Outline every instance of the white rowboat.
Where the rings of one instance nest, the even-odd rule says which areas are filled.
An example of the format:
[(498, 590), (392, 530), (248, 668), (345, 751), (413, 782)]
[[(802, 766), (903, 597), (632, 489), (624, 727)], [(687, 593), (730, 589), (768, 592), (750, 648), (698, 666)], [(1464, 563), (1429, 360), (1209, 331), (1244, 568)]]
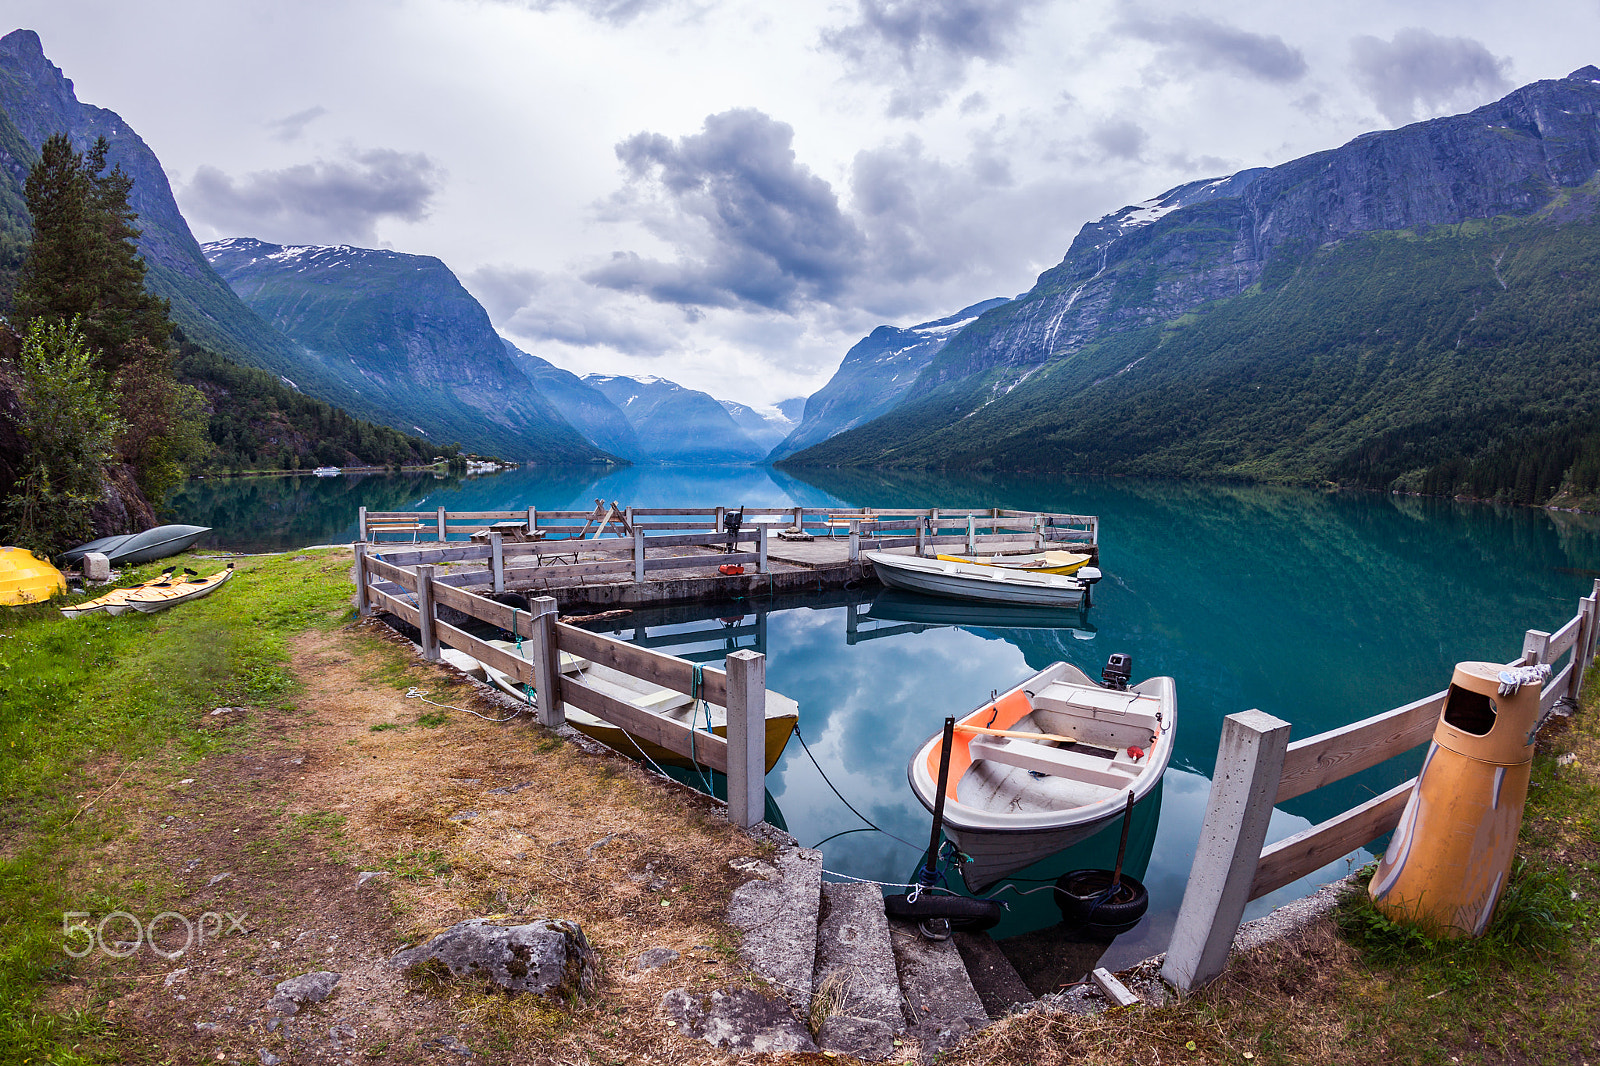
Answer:
[[(960, 720), (956, 726), (945, 793), (943, 834), (972, 859), (961, 868), (969, 888), (977, 892), (1004, 876), (1092, 836), (1122, 816), (1130, 791), (1138, 802), (1158, 786), (1173, 751), (1176, 710), (1174, 681), (1169, 677), (1151, 678), (1124, 690), (1102, 687), (1069, 663), (1057, 662)], [(943, 732), (925, 740), (909, 763), (908, 776), (914, 795), (929, 811), (935, 807)]]
[(1040, 606), (1076, 607), (1087, 603), (1090, 588), (1101, 576), (1099, 569), (1085, 567), (1075, 575), (1063, 575), (881, 552), (865, 552), (864, 557), (872, 563), (878, 580), (892, 587), (943, 597), (992, 603)]

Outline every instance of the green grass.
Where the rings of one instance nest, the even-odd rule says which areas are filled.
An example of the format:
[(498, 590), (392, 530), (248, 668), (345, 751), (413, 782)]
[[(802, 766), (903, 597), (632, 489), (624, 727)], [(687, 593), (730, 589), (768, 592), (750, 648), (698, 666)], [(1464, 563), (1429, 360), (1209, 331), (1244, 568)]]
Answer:
[[(242, 726), (196, 729), (215, 705), (263, 705), (284, 701), (295, 685), (286, 664), (290, 636), (306, 629), (336, 624), (349, 616), (346, 563), (328, 553), (313, 553), (302, 563), (281, 558), (249, 563), (214, 596), (158, 614), (64, 620), (52, 606), (0, 610), (0, 844), (0, 1062), (97, 1062), (107, 1027), (91, 1012), (53, 1015), (39, 1003), (51, 987), (71, 975), (74, 961), (63, 951), (63, 912), (129, 909), (168, 890), (85, 860), (106, 844), (131, 831), (118, 806), (118, 790), (132, 771), (181, 774), (183, 765), (243, 742)], [(205, 574), (222, 564), (189, 557), (179, 562)], [(338, 827), (315, 820), (299, 827), (304, 832), (337, 833)], [(152, 564), (130, 578), (149, 577), (160, 567)]]

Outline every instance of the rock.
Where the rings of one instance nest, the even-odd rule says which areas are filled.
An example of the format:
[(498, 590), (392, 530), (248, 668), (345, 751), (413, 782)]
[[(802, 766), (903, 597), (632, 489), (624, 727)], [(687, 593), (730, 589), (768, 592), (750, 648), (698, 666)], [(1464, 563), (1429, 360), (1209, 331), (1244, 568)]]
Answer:
[(213, 886), (232, 876), (230, 872), (225, 872), (212, 877), (208, 882), (208, 887)]
[(881, 1020), (833, 1014), (824, 1020), (817, 1032), (817, 1043), (822, 1049), (873, 1061), (882, 1061), (894, 1054), (895, 1031)]
[(739, 948), (740, 956), (755, 974), (782, 990), (800, 1014), (810, 1012), (821, 889), (822, 856), (820, 851), (795, 848), (779, 849), (774, 865), (777, 880), (762, 878), (746, 882), (734, 891), (728, 907), (728, 922), (744, 934)]
[(278, 1066), (281, 1058), (264, 1048), (258, 1048), (257, 1055), (261, 1066)]
[(450, 821), (463, 822), (473, 820), (479, 817), (479, 812), (473, 811), (462, 811), (449, 817)]
[(174, 982), (188, 972), (187, 967), (176, 969), (168, 973), (163, 981), (163, 987), (171, 987)]
[(274, 994), (266, 1009), (284, 1015), (294, 1015), (304, 1004), (321, 1002), (327, 999), (340, 979), (341, 974), (328, 971), (314, 971), (286, 980), (275, 985)]
[(420, 1046), (424, 1049), (449, 1051), (464, 1057), (471, 1057), (476, 1054), (453, 1034), (445, 1033), (431, 1040), (422, 1042)]
[(357, 1033), (353, 1027), (341, 1024), (331, 1027), (328, 1031), (330, 1046), (335, 1050), (341, 1050), (345, 1043), (355, 1040)]
[(96, 552), (88, 552), (81, 559), (82, 570), (85, 581), (103, 583), (111, 580), (111, 569), (109, 559), (104, 553)]
[(196, 1022), (193, 1027), (198, 1031), (205, 1032), (214, 1031), (219, 1028), (218, 1024), (214, 1022)]
[(680, 958), (680, 953), (672, 949), (664, 948), (652, 948), (643, 952), (636, 961), (636, 969), (640, 972), (666, 965)]
[(386, 876), (386, 871), (363, 871), (358, 872), (357, 887), (361, 887), (373, 879)]
[(597, 957), (577, 923), (561, 919), (540, 919), (515, 925), (484, 918), (461, 921), (420, 946), (393, 955), (389, 964), (404, 970), (435, 959), (444, 965), (453, 976), (480, 975), (508, 991), (537, 993), (564, 1000), (574, 996), (586, 996), (594, 986), (597, 973)]
[(739, 1053), (817, 1052), (818, 1048), (805, 1028), (790, 1011), (785, 1001), (766, 997), (750, 989), (734, 987), (704, 995), (679, 988), (665, 993), (661, 1009), (687, 1034)]

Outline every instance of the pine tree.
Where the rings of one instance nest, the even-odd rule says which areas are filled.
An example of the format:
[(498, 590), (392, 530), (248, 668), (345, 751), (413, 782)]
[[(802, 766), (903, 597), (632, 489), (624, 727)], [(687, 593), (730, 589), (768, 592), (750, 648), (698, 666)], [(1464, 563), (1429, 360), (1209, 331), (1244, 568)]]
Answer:
[(137, 250), (137, 216), (128, 202), (134, 180), (117, 165), (106, 172), (108, 142), (100, 137), (85, 156), (75, 151), (65, 133), (47, 139), (25, 185), (26, 202), (33, 221), (33, 241), (19, 278), (15, 298), (16, 314), (24, 325), (40, 318), (66, 322), (76, 318), (90, 348), (98, 351), (104, 367), (115, 370), (132, 356), (135, 342), (164, 349), (171, 330), (168, 303), (144, 290), (146, 267)]

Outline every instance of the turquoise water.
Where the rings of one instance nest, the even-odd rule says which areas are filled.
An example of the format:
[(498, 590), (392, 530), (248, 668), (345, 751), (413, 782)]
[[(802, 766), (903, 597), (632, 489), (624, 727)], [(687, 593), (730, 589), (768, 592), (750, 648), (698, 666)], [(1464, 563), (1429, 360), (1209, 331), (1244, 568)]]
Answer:
[[(1065, 658), (1096, 677), (1110, 652), (1131, 653), (1136, 677), (1166, 674), (1176, 678), (1179, 708), (1177, 748), (1161, 794), (1137, 810), (1128, 866), (1151, 890), (1151, 915), (1113, 944), (1082, 947), (1115, 966), (1164, 949), (1193, 855), (1224, 715), (1256, 707), (1292, 722), (1296, 738), (1348, 723), (1440, 690), (1457, 660), (1514, 658), (1527, 628), (1552, 630), (1572, 615), (1600, 572), (1600, 522), (1585, 516), (1379, 495), (1165, 482), (808, 473), (806, 482), (757, 469), (638, 468), (611, 473), (522, 471), (463, 481), (387, 477), (192, 483), (178, 501), (178, 519), (217, 526), (220, 541), (240, 550), (266, 550), (352, 538), (356, 505), (380, 509), (583, 509), (599, 496), (628, 505), (991, 506), (1101, 515), (1102, 581), (1092, 608), (1066, 628), (1030, 628), (1038, 619), (978, 616), (960, 625), (872, 588), (799, 600), (738, 602), (709, 609), (638, 612), (613, 627), (619, 635), (713, 662), (732, 647), (757, 647), (768, 655), (768, 685), (800, 702), (802, 733), (822, 772), (793, 741), (767, 785), (790, 830), (807, 846), (822, 842), (828, 870), (901, 883), (913, 875), (929, 822), (904, 781), (907, 758), (948, 714), (961, 714), (1052, 661)], [(1024, 874), (1003, 897), (1015, 901), (997, 936), (1031, 933), (1038, 944), (1068, 942), (1048, 891), (1020, 897), (1069, 868), (1111, 865), (1118, 844), (1114, 830)], [(1288, 836), (1415, 774), (1420, 752), (1287, 803), (1274, 817), (1272, 837)], [(1343, 860), (1251, 906), (1257, 914), (1347, 870)], [(822, 774), (867, 818), (887, 832), (870, 831), (831, 791)]]

